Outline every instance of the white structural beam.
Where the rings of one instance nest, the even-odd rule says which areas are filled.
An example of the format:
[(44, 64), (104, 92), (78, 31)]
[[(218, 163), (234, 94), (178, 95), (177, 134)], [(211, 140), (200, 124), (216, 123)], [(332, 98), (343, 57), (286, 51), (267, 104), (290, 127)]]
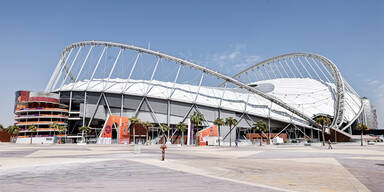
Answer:
[(49, 92), (50, 91), (56, 76), (60, 69), (62, 60), (63, 60), (63, 56), (62, 59), (61, 57), (54, 71), (51, 76), (45, 89), (45, 92)]
[(169, 93), (168, 99), (170, 99), (173, 95), (175, 91), (175, 86), (179, 76), (180, 71), (182, 67), (182, 65), (179, 65), (176, 75), (174, 80), (170, 94)]
[(284, 66), (281, 62), (282, 61), (278, 60), (279, 63), (285, 73), (287, 77), (288, 79), (289, 77), (289, 75), (286, 70)]
[(314, 73), (315, 73), (319, 80), (321, 80), (321, 78), (319, 74), (317, 72), (313, 67), (312, 65), (307, 58), (308, 57), (304, 57), (306, 61), (311, 68)]
[(304, 77), (299, 69), (296, 64), (293, 60), (291, 56), (290, 59), (290, 60), (293, 65), (297, 71), (301, 78), (305, 78)]
[(90, 84), (93, 79), (95, 74), (102, 59), (107, 48), (108, 47), (104, 47), (104, 48), (95, 67), (92, 74), (90, 79), (88, 83), (87, 84), (85, 91), (87, 91), (88, 88)]
[(68, 76), (71, 72), (73, 66), (76, 61), (79, 54), (82, 49), (82, 47), (80, 47), (77, 52), (74, 59), (73, 60), (70, 66), (68, 73), (66, 73), (66, 75), (60, 86), (60, 90), (66, 81), (68, 77)]
[(53, 85), (52, 88), (53, 89), (55, 88), (62, 74), (62, 72), (73, 50), (72, 48), (69, 53), (67, 54), (69, 55), (65, 54), (64, 53), (64, 57), (61, 60), (65, 62), (60, 65), (62, 65), (59, 74), (58, 72), (58, 76), (57, 76)]
[(91, 53), (94, 47), (95, 46), (91, 46), (90, 49), (89, 49), (87, 54), (78, 73), (75, 80), (75, 83), (78, 82), (79, 78), (86, 63), (89, 57), (89, 56)]
[(297, 57), (297, 59), (304, 69), (309, 76), (311, 79), (312, 77), (311, 73), (307, 70), (307, 69), (300, 59), (300, 57)]
[(118, 61), (123, 50), (124, 49), (120, 49), (117, 56), (116, 57), (110, 72), (108, 76), (108, 79), (107, 80), (109, 81), (111, 77), (111, 76), (113, 73), (116, 65)]

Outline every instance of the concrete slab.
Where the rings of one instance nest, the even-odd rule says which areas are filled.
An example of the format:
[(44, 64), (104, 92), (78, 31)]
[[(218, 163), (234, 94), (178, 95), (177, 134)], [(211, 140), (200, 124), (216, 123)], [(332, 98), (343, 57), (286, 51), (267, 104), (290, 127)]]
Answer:
[(298, 145), (288, 145), (278, 146), (270, 145), (260, 146), (220, 147), (167, 146), (165, 162), (160, 161), (160, 145), (140, 146), (140, 153), (135, 153), (135, 147), (130, 145), (87, 145), (83, 146), (75, 145), (18, 145), (1, 143), (0, 148), (0, 191), (53, 191), (105, 191), (166, 191), (170, 189), (186, 191), (235, 191), (379, 191), (384, 188), (382, 180), (384, 171), (384, 147), (380, 145), (360, 147), (354, 144), (337, 144), (334, 150), (328, 150), (319, 144), (309, 147)]

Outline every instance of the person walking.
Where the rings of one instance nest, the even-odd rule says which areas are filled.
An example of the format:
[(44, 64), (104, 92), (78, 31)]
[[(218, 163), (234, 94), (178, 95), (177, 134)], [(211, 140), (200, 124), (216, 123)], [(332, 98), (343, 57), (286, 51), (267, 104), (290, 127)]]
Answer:
[(332, 144), (330, 140), (328, 140), (328, 146), (329, 144), (328, 149), (333, 149), (332, 145), (330, 144)]
[(238, 140), (236, 138), (235, 143), (235, 147), (238, 147)]

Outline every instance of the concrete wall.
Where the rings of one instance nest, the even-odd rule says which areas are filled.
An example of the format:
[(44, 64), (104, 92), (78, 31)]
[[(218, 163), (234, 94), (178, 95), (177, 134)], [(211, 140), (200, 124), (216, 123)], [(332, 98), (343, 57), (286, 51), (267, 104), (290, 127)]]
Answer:
[[(35, 144), (53, 144), (54, 142), (54, 137), (33, 137), (32, 139), (32, 143)], [(30, 144), (31, 138), (29, 137), (25, 137), (21, 138), (17, 138), (16, 140), (16, 143), (25, 144)]]

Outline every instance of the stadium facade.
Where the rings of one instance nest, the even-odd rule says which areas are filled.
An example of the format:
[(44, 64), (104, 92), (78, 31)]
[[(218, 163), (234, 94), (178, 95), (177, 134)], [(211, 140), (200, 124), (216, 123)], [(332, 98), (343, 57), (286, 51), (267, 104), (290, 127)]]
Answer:
[[(161, 132), (159, 128), (160, 124), (167, 124), (170, 128), (166, 134), (170, 142), (193, 144), (195, 132), (200, 134), (199, 142), (208, 141), (210, 137), (219, 136), (225, 144), (236, 139), (246, 141), (254, 138), (252, 127), (255, 122), (262, 120), (269, 124), (268, 138), (282, 137), (287, 140), (311, 139), (313, 141), (320, 141), (321, 126), (313, 120), (318, 116), (327, 116), (333, 121), (327, 129), (327, 140), (348, 141), (355, 138), (352, 131), (358, 122), (366, 123), (372, 128), (378, 127), (374, 111), (366, 97), (362, 99), (343, 77), (335, 64), (324, 56), (310, 53), (293, 53), (270, 58), (254, 65), (236, 74), (227, 75), (190, 61), (145, 48), (124, 44), (100, 41), (85, 41), (72, 44), (65, 48), (57, 65), (43, 93), (46, 97), (37, 101), (26, 99), (16, 101), (16, 105), (27, 104), (15, 109), (17, 125), (21, 128), (23, 134), (17, 142), (27, 142), (26, 138), (32, 136), (36, 142), (43, 142), (42, 139), (48, 138), (47, 142), (55, 142), (59, 136), (67, 141), (83, 138), (84, 134), (78, 131), (78, 127), (85, 126), (91, 127), (91, 131), (87, 136), (89, 141), (104, 143), (160, 142)], [(225, 119), (233, 116), (239, 123), (234, 127), (221, 126), (219, 133), (213, 122), (218, 118)], [(190, 117), (196, 112), (203, 114), (205, 119), (201, 126), (194, 127)], [(49, 129), (51, 123), (60, 123), (68, 128), (64, 135)], [(182, 139), (175, 127), (180, 122), (184, 122), (188, 127), (185, 133), (186, 137)], [(146, 128), (140, 123), (132, 128), (130, 120), (133, 116), (144, 122), (150, 122), (153, 126)], [(31, 134), (26, 126), (34, 124), (40, 128)], [(38, 110), (48, 110), (50, 115), (44, 113)], [(27, 113), (27, 111), (37, 111), (37, 113)], [(51, 118), (45, 122), (43, 118)], [(19, 91), (17, 97), (21, 98)]]

